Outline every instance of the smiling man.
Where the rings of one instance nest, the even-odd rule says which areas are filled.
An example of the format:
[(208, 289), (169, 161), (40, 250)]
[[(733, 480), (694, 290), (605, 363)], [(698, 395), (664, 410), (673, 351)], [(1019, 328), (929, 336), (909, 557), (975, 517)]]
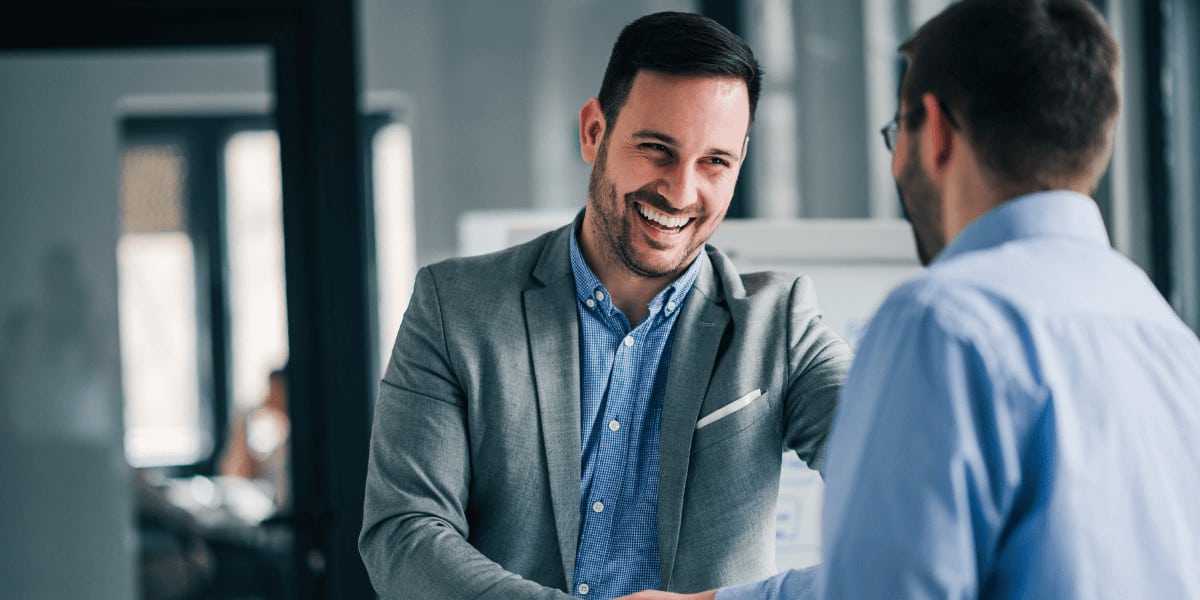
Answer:
[(628, 25), (615, 44), (599, 95), (582, 106), (579, 132), (583, 159), (593, 164), (586, 207), (572, 224), (525, 244), (487, 256), (455, 259), (421, 269), (376, 405), (360, 548), (374, 585), (385, 598), (607, 598), (648, 588), (694, 591), (751, 580), (774, 573), (774, 518), (782, 450), (791, 449), (812, 468), (820, 468), (837, 395), (850, 364), (850, 348), (822, 323), (810, 279), (766, 273), (739, 275), (725, 256), (705, 243), (725, 217), (744, 157), (761, 81), (760, 69), (747, 44), (710, 19), (690, 14), (659, 12)]
[(585, 262), (616, 298), (615, 303), (633, 325), (645, 318), (651, 298), (692, 266), (705, 243), (725, 216), (747, 145), (750, 120), (749, 92), (745, 81), (728, 77), (700, 77), (643, 71), (635, 76), (625, 105), (611, 130), (598, 99), (591, 99), (581, 110), (580, 120), (584, 159), (594, 164), (589, 189), (589, 205), (583, 216), (579, 239)]

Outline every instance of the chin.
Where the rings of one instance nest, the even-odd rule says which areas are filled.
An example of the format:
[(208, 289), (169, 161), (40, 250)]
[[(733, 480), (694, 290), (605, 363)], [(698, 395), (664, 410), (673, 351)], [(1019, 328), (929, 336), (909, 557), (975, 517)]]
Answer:
[(652, 278), (673, 277), (686, 267), (687, 262), (686, 258), (680, 258), (676, 256), (664, 255), (652, 251), (648, 257), (646, 252), (626, 257), (626, 265), (634, 272), (644, 277)]

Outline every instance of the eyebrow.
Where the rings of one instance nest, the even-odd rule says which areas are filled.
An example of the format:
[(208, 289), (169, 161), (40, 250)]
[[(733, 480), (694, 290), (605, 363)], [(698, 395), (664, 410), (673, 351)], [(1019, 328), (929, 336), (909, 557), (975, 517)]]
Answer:
[[(633, 132), (632, 137), (636, 139), (652, 139), (660, 141), (672, 146), (680, 146), (679, 142), (674, 138), (664, 133), (652, 130), (645, 129)], [(704, 153), (707, 154), (727, 157), (736, 160), (740, 159), (738, 155), (730, 151), (714, 147), (709, 149)]]

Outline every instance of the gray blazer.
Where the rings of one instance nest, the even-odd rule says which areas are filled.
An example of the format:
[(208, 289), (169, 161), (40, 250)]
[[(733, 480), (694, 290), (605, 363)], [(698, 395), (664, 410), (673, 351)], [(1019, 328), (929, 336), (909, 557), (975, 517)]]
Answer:
[[(568, 598), (579, 534), (581, 461), (580, 332), (568, 245), (571, 225), (527, 243), (487, 256), (453, 259), (421, 269), (381, 385), (374, 416), (360, 550), (376, 590), (385, 598)], [(838, 393), (851, 362), (850, 348), (822, 322), (810, 279), (769, 273), (738, 275), (729, 260), (711, 245), (700, 255), (701, 271), (677, 321), (662, 413), (658, 518), (658, 543), (663, 589), (691, 592), (762, 578), (774, 573), (774, 521), (782, 452), (790, 447), (809, 465), (819, 468)]]

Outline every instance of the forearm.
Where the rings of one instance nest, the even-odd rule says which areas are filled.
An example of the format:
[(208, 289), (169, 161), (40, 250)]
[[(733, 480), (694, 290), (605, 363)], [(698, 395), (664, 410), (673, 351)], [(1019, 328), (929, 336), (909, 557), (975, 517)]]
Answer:
[(821, 566), (817, 565), (806, 569), (788, 571), (764, 580), (693, 594), (682, 594), (649, 590), (623, 597), (616, 600), (809, 600), (817, 597), (817, 582)]
[(471, 474), (463, 411), (455, 404), (399, 388), (385, 380), (377, 403), (365, 494), (363, 532), (360, 538), (360, 551), (378, 593), (385, 598), (567, 598), (566, 594), (542, 586), (505, 570), (466, 540), (473, 526), (466, 516)]
[(723, 588), (717, 591), (715, 600), (805, 600), (817, 597), (817, 581), (822, 567), (818, 566), (784, 572), (768, 579), (732, 587)]
[(482, 554), (448, 524), (434, 517), (398, 517), (381, 523), (364, 533), (360, 541), (360, 549), (372, 582), (381, 598), (427, 598), (431, 600), (471, 598), (488, 599), (526, 598), (538, 600), (565, 600), (571, 597), (564, 592), (540, 585), (509, 572)]

